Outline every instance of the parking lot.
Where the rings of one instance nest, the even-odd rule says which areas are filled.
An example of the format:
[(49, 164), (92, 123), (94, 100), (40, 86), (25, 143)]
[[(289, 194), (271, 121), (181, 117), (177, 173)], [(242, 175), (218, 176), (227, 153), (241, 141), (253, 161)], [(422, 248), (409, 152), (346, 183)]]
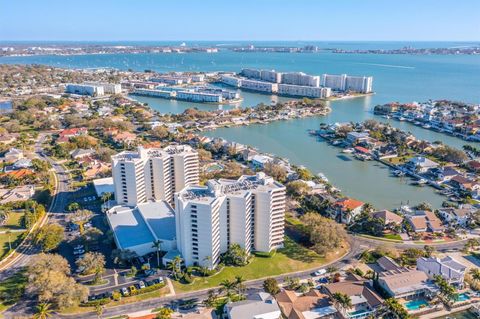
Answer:
[[(99, 299), (109, 297), (116, 291), (120, 292), (124, 296), (128, 296), (134, 291), (143, 289), (150, 286), (164, 282), (164, 278), (168, 277), (168, 271), (164, 270), (157, 270), (156, 258), (156, 254), (150, 254), (146, 256), (136, 258), (129, 264), (121, 266), (114, 263), (111, 254), (116, 247), (109, 227), (104, 214), (101, 210), (102, 201), (96, 195), (93, 186), (89, 185), (75, 189), (69, 195), (69, 202), (76, 202), (84, 209), (90, 210), (93, 214), (90, 219), (80, 223), (69, 222), (71, 212), (65, 212), (65, 217), (62, 224), (65, 228), (66, 240), (59, 246), (59, 253), (68, 260), (72, 270), (78, 281), (87, 285), (90, 291), (90, 300)], [(86, 252), (98, 252), (105, 256), (106, 265), (101, 284), (97, 285), (90, 285), (95, 275), (83, 276), (81, 274), (82, 269), (77, 268), (76, 262), (84, 256)], [(93, 242), (87, 242), (82, 234), (92, 228), (100, 230), (102, 234)], [(130, 271), (133, 265), (138, 271), (133, 277)], [(144, 272), (141, 267), (151, 269)]]

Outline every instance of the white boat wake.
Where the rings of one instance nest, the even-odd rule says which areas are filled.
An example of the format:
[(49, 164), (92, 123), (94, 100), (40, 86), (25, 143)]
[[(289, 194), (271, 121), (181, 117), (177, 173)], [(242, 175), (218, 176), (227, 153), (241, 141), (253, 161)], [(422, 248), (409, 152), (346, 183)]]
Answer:
[(359, 63), (357, 64), (362, 64), (375, 66), (386, 67), (395, 68), (410, 69), (414, 69), (416, 68), (411, 66), (393, 65), (386, 64), (368, 63)]

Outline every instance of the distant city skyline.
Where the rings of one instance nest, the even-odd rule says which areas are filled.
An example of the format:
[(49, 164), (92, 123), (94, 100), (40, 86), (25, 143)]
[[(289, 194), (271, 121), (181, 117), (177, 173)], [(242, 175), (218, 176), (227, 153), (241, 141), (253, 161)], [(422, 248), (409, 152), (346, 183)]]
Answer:
[(0, 13), (0, 41), (215, 41), (222, 40), (229, 41), (335, 41), (480, 41), (480, 0), (450, 0), (397, 1), (369, 0), (318, 1), (300, 0), (292, 1), (284, 0), (270, 1), (246, 0), (239, 2), (212, 0), (199, 1), (187, 0), (179, 2), (173, 1), (84, 0), (80, 3), (55, 0), (36, 1), (32, 0), (3, 1)]

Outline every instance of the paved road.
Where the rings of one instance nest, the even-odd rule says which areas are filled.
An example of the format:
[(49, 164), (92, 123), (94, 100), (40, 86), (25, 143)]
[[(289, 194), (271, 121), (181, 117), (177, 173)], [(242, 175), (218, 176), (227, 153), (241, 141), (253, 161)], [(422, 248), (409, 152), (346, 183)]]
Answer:
[[(162, 306), (173, 306), (182, 300), (196, 299), (200, 302), (206, 298), (209, 289), (204, 290), (180, 294), (170, 297), (156, 298), (140, 302), (105, 309), (103, 316), (107, 317), (136, 312), (156, 308)], [(423, 245), (408, 243), (388, 243), (384, 241), (366, 238), (352, 235), (349, 240), (351, 247), (349, 253), (333, 263), (323, 266), (325, 267), (332, 266), (339, 269), (343, 268), (355, 262), (361, 253), (366, 249), (377, 247), (392, 246), (400, 249), (411, 248), (423, 248)], [(436, 250), (442, 252), (458, 250), (463, 248), (465, 241), (459, 241), (457, 242), (435, 244)], [(245, 283), (247, 288), (247, 293), (254, 293), (262, 290), (263, 279), (249, 281)], [(299, 278), (302, 279), (311, 278), (312, 270), (298, 272), (294, 274), (277, 276), (276, 278), (279, 282), (283, 282), (286, 276)], [(94, 313), (88, 313), (79, 315), (59, 316), (65, 318), (80, 318), (93, 319), (97, 317)]]
[[(64, 212), (65, 208), (68, 203), (69, 181), (69, 175), (62, 166), (58, 164), (53, 160), (43, 154), (41, 145), (45, 138), (45, 135), (41, 135), (35, 145), (35, 152), (38, 157), (49, 162), (51, 164), (56, 177), (56, 191), (53, 197), (53, 200), (45, 218), (41, 223), (39, 227), (47, 223), (54, 223), (65, 224), (65, 216)], [(0, 269), (0, 282), (6, 278), (10, 277), (24, 267), (28, 265), (32, 257), (39, 253), (39, 249), (32, 245), (30, 240), (27, 240), (17, 249), (18, 253), (12, 258), (7, 261)], [(32, 309), (30, 304), (23, 301), (12, 307), (6, 312), (4, 314), (5, 318), (11, 318), (17, 316), (22, 313), (28, 313)]]

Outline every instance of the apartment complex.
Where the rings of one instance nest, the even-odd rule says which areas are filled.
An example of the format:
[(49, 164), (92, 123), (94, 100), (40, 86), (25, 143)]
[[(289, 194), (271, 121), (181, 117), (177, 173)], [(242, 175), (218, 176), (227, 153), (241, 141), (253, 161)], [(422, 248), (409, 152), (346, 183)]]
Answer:
[(121, 85), (121, 84), (110, 83), (102, 82), (85, 82), (84, 84), (86, 85), (99, 86), (103, 87), (103, 90), (105, 94), (120, 94), (122, 90)]
[(234, 243), (238, 244), (248, 252), (255, 250), (267, 252), (283, 246), (284, 230), (285, 194), (285, 187), (263, 173), (252, 176), (243, 176), (236, 180), (210, 180), (205, 187), (199, 186), (190, 186), (175, 195), (177, 244), (178, 248), (182, 253), (186, 265), (200, 264), (209, 267), (215, 267), (220, 260), (220, 254), (226, 252), (229, 246)]
[(280, 95), (304, 97), (317, 98), (329, 98), (332, 90), (336, 91), (347, 92), (372, 93), (372, 89), (373, 77), (361, 76), (349, 76), (345, 74), (339, 75), (332, 75), (324, 74), (320, 76), (309, 75), (302, 72), (287, 72), (283, 73), (272, 70), (261, 70), (245, 68), (240, 71), (239, 76), (231, 75), (221, 75), (220, 80), (224, 83), (231, 86), (268, 93), (276, 93)]
[(353, 91), (363, 93), (371, 93), (373, 90), (373, 77), (361, 76), (349, 76), (345, 74), (337, 75), (322, 74), (320, 84), (325, 87), (329, 87), (333, 90), (338, 91)]
[(97, 96), (102, 96), (105, 94), (103, 86), (98, 85), (84, 84), (67, 84), (65, 91), (67, 93), (82, 95)]
[(301, 86), (297, 85), (279, 84), (278, 87), (278, 92), (280, 95), (293, 96), (305, 97), (320, 98), (327, 98), (331, 96), (331, 89), (326, 87)]
[(139, 147), (137, 151), (124, 151), (112, 157), (112, 171), (115, 187), (115, 197), (118, 204), (132, 206), (151, 200), (164, 200), (173, 205), (173, 194), (190, 185), (196, 185), (199, 181), (199, 170), (198, 153), (189, 146), (183, 145), (172, 145), (162, 149), (153, 148), (147, 149)]

